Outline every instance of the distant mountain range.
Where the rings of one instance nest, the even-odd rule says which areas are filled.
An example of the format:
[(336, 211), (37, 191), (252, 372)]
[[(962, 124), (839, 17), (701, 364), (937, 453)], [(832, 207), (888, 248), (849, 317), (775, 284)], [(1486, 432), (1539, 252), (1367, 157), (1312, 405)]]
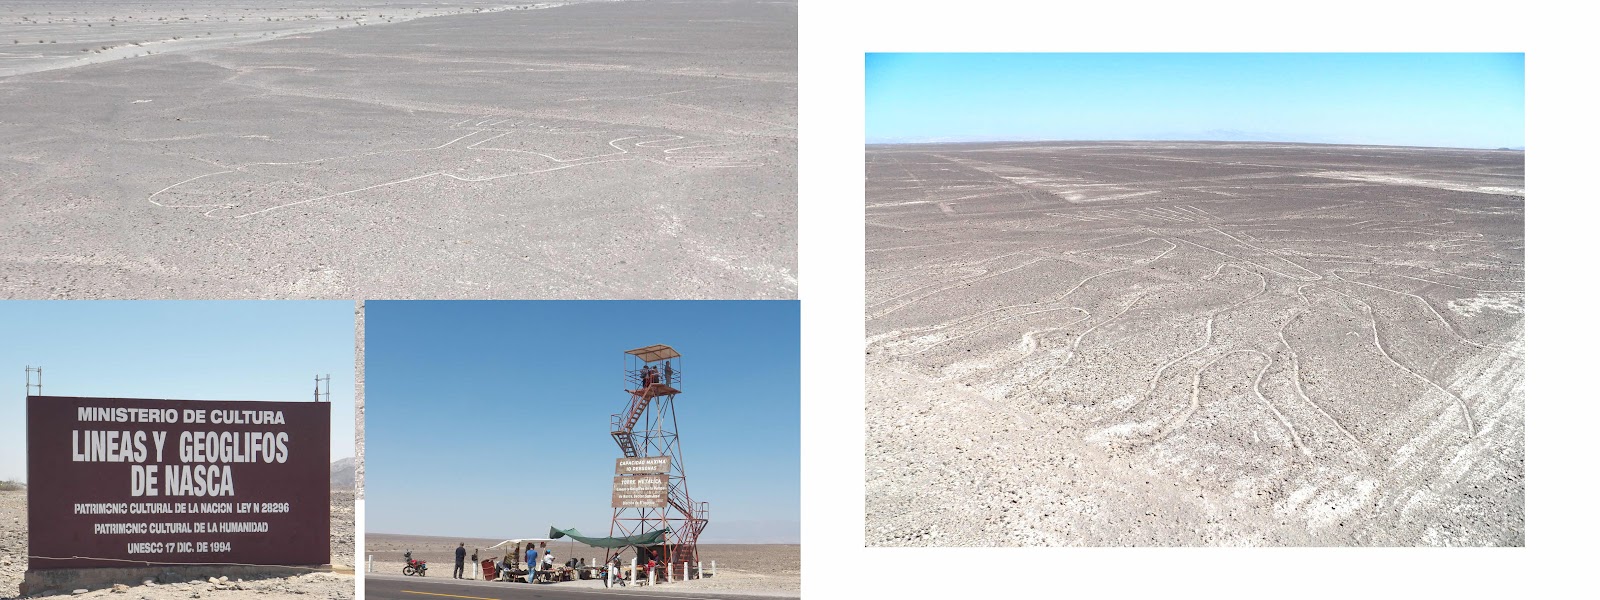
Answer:
[[(869, 140), (868, 145), (886, 144), (942, 144), (994, 142), (999, 143), (1128, 141), (1162, 142), (1185, 141), (1210, 142), (1255, 142), (1301, 144), (1326, 144), (1372, 146), (1407, 146), (1390, 140), (1343, 138), (1305, 134), (1290, 134), (1232, 129), (1213, 129), (1197, 132), (1164, 132), (1140, 136), (1123, 136), (1099, 137), (1091, 135), (1074, 137), (1046, 136), (1012, 136), (1016, 139), (1004, 139), (1000, 136), (981, 135), (913, 137), (888, 138)], [(1495, 148), (1504, 151), (1524, 151), (1524, 146)], [(1476, 149), (1490, 149), (1486, 146), (1459, 148)], [(1440, 146), (1450, 148), (1458, 146)]]
[(357, 458), (349, 457), (332, 462), (330, 472), (330, 489), (355, 490), (356, 480)]

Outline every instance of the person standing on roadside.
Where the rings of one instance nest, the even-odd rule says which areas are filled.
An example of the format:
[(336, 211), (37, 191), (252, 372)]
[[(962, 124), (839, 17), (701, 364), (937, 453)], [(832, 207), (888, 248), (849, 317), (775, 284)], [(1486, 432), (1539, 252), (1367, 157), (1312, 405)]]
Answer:
[(532, 582), (539, 577), (539, 549), (533, 546), (533, 542), (528, 542), (528, 582)]
[(619, 550), (607, 564), (605, 577), (606, 587), (609, 587), (613, 580), (620, 586), (625, 585), (622, 573), (622, 567), (620, 559), (621, 552)]
[(464, 548), (464, 543), (460, 543), (455, 552), (455, 568), (453, 578), (459, 579), (464, 578), (464, 565), (466, 557), (466, 551)]

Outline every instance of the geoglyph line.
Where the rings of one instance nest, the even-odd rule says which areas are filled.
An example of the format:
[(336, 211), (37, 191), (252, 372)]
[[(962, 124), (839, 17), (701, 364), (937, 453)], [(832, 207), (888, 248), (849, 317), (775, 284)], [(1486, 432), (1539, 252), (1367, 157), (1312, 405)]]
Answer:
[[(1246, 242), (1233, 235), (1226, 232), (1214, 226), (1207, 227), (1245, 246), (1265, 253), (1275, 257), (1292, 266), (1312, 275), (1314, 280), (1318, 280), (1323, 279), (1321, 275), (1287, 259), (1271, 250)], [(1305, 278), (1300, 280), (1307, 281)]]
[(1439, 384), (1394, 359), (1392, 355), (1383, 346), (1378, 332), (1376, 315), (1371, 306), (1363, 300), (1337, 290), (1329, 288), (1334, 293), (1348, 298), (1357, 303), (1369, 318), (1374, 344), (1379, 351), (1390, 363), (1417, 378), (1450, 397), (1459, 408), (1464, 419), (1469, 437), (1476, 437), (1476, 428), (1467, 404), (1462, 398)]
[(1207, 247), (1182, 237), (1177, 237), (1178, 240), (1189, 244), (1201, 249), (1209, 251), (1225, 257), (1234, 260), (1252, 265), (1264, 270), (1295, 281), (1315, 281), (1323, 278), (1319, 273), (1313, 279), (1309, 279), (1293, 276), (1260, 264), (1256, 262)]
[[(643, 140), (632, 144), (632, 147), (654, 149), (686, 138), (675, 135), (640, 136), (623, 136), (606, 142), (615, 152), (570, 159), (560, 159), (543, 153), (501, 148), (479, 148), (481, 144), (509, 135), (505, 132), (477, 139), (463, 148), (471, 150), (489, 150), (519, 152), (533, 154), (563, 165), (554, 167), (519, 171), (491, 176), (466, 177), (443, 171), (437, 171), (349, 190), (299, 200), (237, 215), (217, 216), (212, 213), (239, 207), (235, 204), (220, 203), (185, 205), (165, 204), (156, 198), (177, 187), (206, 178), (233, 173), (247, 173), (251, 167), (268, 166), (293, 166), (317, 164), (342, 159), (368, 157), (388, 154), (424, 152), (444, 149), (485, 132), (481, 130), (470, 132), (437, 146), (422, 148), (386, 150), (291, 162), (266, 162), (250, 163), (226, 170), (199, 175), (168, 186), (151, 194), (146, 200), (155, 205), (170, 208), (209, 208), (203, 215), (209, 218), (244, 218), (298, 205), (411, 182), (435, 176), (441, 176), (463, 182), (483, 182), (519, 176), (553, 172), (573, 167), (636, 159), (628, 156), (631, 150), (617, 144), (630, 140)], [(659, 159), (641, 156), (637, 159), (670, 166), (717, 167), (754, 166), (754, 164), (699, 165), (684, 165), (673, 162), (674, 157), (664, 156)], [(712, 147), (719, 144), (700, 144), (659, 150), (664, 155), (684, 150)]]
[(1274, 357), (1255, 350), (1247, 350), (1269, 360), (1256, 374), (1252, 388), (1257, 397), (1266, 405), (1269, 410), (1290, 434), (1292, 445), (1307, 457), (1311, 457), (1312, 453), (1304, 444), (1295, 427), (1261, 391), (1260, 386), (1262, 378), (1275, 362)]
[(1020, 269), (1044, 260), (1042, 257), (1035, 257), (1015, 266), (994, 272), (986, 271), (981, 275), (968, 279), (959, 279), (947, 285), (932, 284), (918, 288), (878, 303), (876, 306), (881, 306), (899, 301), (914, 294), (933, 288), (926, 293), (898, 304), (892, 307), (880, 310), (876, 313), (867, 315), (866, 320), (881, 318), (929, 297), (956, 287), (992, 278), (996, 276)]
[(1298, 356), (1287, 339), (1285, 333), (1286, 328), (1299, 318), (1301, 313), (1297, 312), (1278, 329), (1279, 338), (1289, 355), (1292, 366), (1294, 387), (1298, 396), (1327, 419), (1348, 439), (1360, 450), (1366, 452), (1365, 446), (1350, 432), (1343, 425), (1340, 421), (1329, 413), (1319, 404), (1309, 398), (1302, 386)]
[[(1032, 260), (998, 272), (985, 274), (976, 278), (958, 280), (947, 285), (931, 284), (903, 293), (875, 304), (874, 307), (881, 307), (935, 286), (939, 288), (892, 308), (868, 314), (865, 320), (871, 320), (885, 316), (937, 293), (1019, 269), (1043, 260), (1061, 260), (1055, 257), (1037, 256)], [(1088, 281), (1100, 276), (1131, 269), (1136, 266), (1155, 262), (1178, 247), (1170, 241), (1155, 237), (1148, 237), (1138, 241), (1104, 247), (1068, 252), (1070, 254), (1098, 251), (1139, 244), (1152, 240), (1159, 240), (1169, 244), (1169, 249), (1150, 259), (1141, 261), (1137, 260), (1128, 266), (1112, 269), (1086, 278), (1062, 294), (1048, 302), (1052, 304), (1060, 302)], [(985, 263), (1013, 256), (1031, 253), (1046, 248), (1056, 247), (1060, 245), (1053, 245), (1012, 252), (981, 261)], [(1126, 234), (1118, 234), (1110, 237), (1120, 237)]]
[[(1526, 294), (1525, 290), (1492, 290), (1472, 288), (1439, 282), (1406, 275), (1387, 273), (1383, 273), (1382, 276), (1410, 279), (1429, 284), (1475, 292), (1518, 294)], [(1405, 294), (1406, 293), (1378, 286), (1357, 282), (1340, 276), (1339, 273), (1365, 274), (1360, 272), (1345, 270), (1331, 270), (1330, 275), (1349, 282), (1397, 293)], [(1404, 267), (1410, 265), (1393, 265), (1389, 263), (1376, 263), (1394, 266), (1400, 266)], [(1520, 281), (1516, 282), (1504, 281), (1503, 283), (1521, 283)], [(1446, 272), (1440, 272), (1449, 275), (1454, 275)], [(1464, 278), (1475, 279), (1470, 277), (1460, 276)], [(1336, 262), (1334, 261), (1322, 261), (1326, 262)], [(1416, 267), (1425, 269), (1427, 267)]]
[(1172, 432), (1186, 424), (1189, 419), (1200, 406), (1199, 396), (1201, 379), (1205, 371), (1216, 363), (1229, 356), (1242, 353), (1260, 356), (1266, 356), (1255, 350), (1232, 350), (1219, 355), (1205, 363), (1195, 370), (1192, 379), (1190, 399), (1189, 405), (1175, 417), (1166, 423), (1147, 441), (1151, 443), (1160, 441), (1169, 436)]
[(1487, 350), (1507, 350), (1502, 346), (1493, 346), (1476, 343), (1461, 335), (1447, 319), (1440, 313), (1424, 298), (1418, 295), (1361, 282), (1346, 278), (1340, 275), (1341, 271), (1329, 271), (1332, 276), (1342, 281), (1371, 288), (1411, 297), (1417, 300), (1437, 318), (1445, 329), (1462, 342), (1468, 345)]
[(1233, 304), (1215, 311), (1208, 316), (1206, 323), (1206, 336), (1204, 341), (1201, 345), (1178, 357), (1169, 361), (1158, 368), (1152, 377), (1144, 394), (1139, 400), (1125, 408), (1121, 412), (1127, 412), (1150, 399), (1159, 385), (1163, 374), (1167, 369), (1210, 346), (1212, 342), (1214, 322), (1217, 316), (1244, 305), (1265, 293), (1267, 289), (1267, 282), (1265, 277), (1260, 274), (1231, 263), (1221, 263), (1211, 275), (1205, 276), (1201, 280), (1209, 281), (1218, 276), (1224, 267), (1232, 267), (1255, 275), (1261, 279), (1261, 289), (1255, 293)]
[[(1073, 324), (1088, 318), (1088, 313), (1079, 307), (1060, 307), (1037, 310), (1004, 317), (978, 326), (956, 336), (939, 340), (920, 350), (908, 353), (903, 356), (913, 356), (927, 352), (946, 344), (986, 331), (1006, 322), (1034, 315), (1065, 310), (1078, 310), (1085, 313), (1085, 318), (1067, 325)], [(931, 333), (972, 321), (978, 317), (974, 316), (959, 321), (934, 326), (930, 329), (924, 330), (924, 333)], [(1026, 305), (1014, 305), (1000, 309), (995, 309), (986, 312), (993, 312)]]
[(1147, 291), (1138, 295), (1135, 299), (1122, 309), (1110, 317), (1092, 326), (1077, 337), (1060, 366), (1066, 366), (1075, 355), (1076, 351), (1083, 339), (1095, 330), (1114, 321), (1130, 310), (1141, 301), (1151, 292)]

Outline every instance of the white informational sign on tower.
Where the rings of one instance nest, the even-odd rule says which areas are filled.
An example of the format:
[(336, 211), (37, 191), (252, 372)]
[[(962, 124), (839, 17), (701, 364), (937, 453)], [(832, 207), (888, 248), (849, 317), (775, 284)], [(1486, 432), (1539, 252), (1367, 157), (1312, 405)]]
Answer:
[(614, 477), (614, 484), (612, 506), (616, 508), (665, 508), (668, 502), (667, 497), (669, 486), (668, 476), (664, 475), (639, 475)]
[(665, 474), (670, 472), (671, 462), (671, 456), (655, 456), (650, 457), (620, 458), (616, 460), (616, 475), (655, 474)]

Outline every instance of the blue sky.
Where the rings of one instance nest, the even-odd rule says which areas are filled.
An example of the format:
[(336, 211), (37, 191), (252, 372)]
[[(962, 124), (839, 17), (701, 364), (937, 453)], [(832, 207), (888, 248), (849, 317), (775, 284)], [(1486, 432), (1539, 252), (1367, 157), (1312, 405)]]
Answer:
[(366, 316), (366, 515), (368, 532), (495, 538), (543, 537), (551, 525), (606, 535), (614, 460), (621, 454), (609, 434), (609, 417), (627, 402), (623, 379), (624, 351), (653, 344), (670, 344), (684, 356), (673, 363), (683, 377), (676, 412), (691, 496), (711, 503), (711, 521), (702, 542), (798, 543), (800, 511), (799, 303), (795, 302), (592, 301), (488, 302), (368, 302)]
[(330, 374), (333, 394), (331, 455), (335, 460), (354, 455), (354, 303), (332, 301), (11, 301), (0, 302), (0, 327), (7, 339), (0, 349), (0, 380), (13, 382), (0, 397), (0, 479), (25, 479), (26, 473), (24, 366), (43, 366), (44, 395), (215, 400), (311, 400), (316, 375)]
[(1524, 146), (1524, 55), (1520, 54), (1077, 54), (868, 54), (866, 60), (866, 141), (872, 143), (947, 141), (1205, 139), (1489, 148)]

